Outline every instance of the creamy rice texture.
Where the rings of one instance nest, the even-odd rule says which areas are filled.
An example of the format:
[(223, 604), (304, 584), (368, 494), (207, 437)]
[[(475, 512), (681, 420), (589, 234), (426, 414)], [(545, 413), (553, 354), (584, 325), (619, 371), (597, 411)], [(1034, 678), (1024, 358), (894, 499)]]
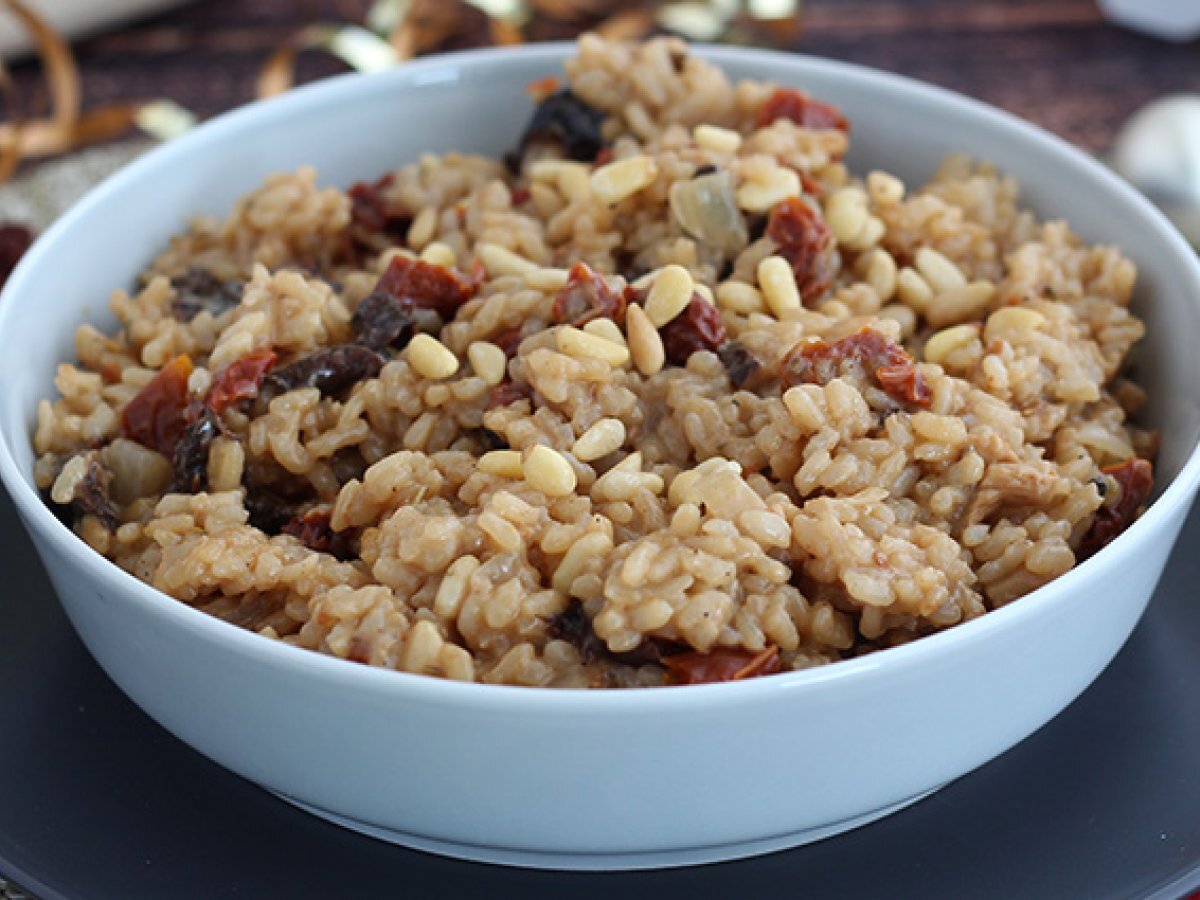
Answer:
[(840, 111), (792, 87), (730, 80), (673, 38), (623, 45), (584, 36), (564, 80), (531, 85), (536, 109), (521, 144), (507, 159), (432, 154), (348, 190), (320, 186), (312, 169), (273, 176), (222, 220), (198, 220), (154, 260), (135, 292), (112, 295), (119, 332), (77, 329), (77, 364), (63, 364), (38, 414), (36, 479), (49, 501), (94, 549), (175, 599), (276, 640), (371, 665), (456, 679), (539, 686), (610, 687), (730, 680), (814, 666), (894, 646), (986, 613), (1047, 583), (1102, 547), (1134, 519), (1149, 496), (1155, 436), (1128, 423), (1145, 396), (1123, 369), (1144, 324), (1128, 310), (1137, 270), (1116, 248), (1085, 245), (1064, 222), (1040, 223), (1018, 205), (1018, 185), (987, 165), (951, 158), (927, 185), (914, 189), (885, 172), (851, 173), (843, 163), (851, 127)]

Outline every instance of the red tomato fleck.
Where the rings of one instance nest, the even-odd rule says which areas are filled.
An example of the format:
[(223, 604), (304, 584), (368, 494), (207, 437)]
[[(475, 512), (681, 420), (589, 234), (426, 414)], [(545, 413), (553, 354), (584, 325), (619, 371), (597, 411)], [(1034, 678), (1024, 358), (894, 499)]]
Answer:
[(777, 646), (769, 645), (761, 651), (754, 651), (737, 648), (719, 648), (703, 654), (695, 651), (663, 657), (662, 663), (671, 674), (673, 683), (683, 685), (734, 681), (777, 673), (781, 668)]
[(189, 356), (181, 355), (167, 364), (131, 399), (122, 412), (122, 428), (125, 436), (145, 446), (170, 456), (173, 452), (188, 424), (189, 400), (188, 380), (194, 368)]
[(615, 157), (614, 151), (609, 147), (603, 147), (597, 154), (594, 161), (594, 166), (597, 168), (612, 162)]
[(765, 235), (778, 245), (778, 254), (786, 260), (792, 268), (797, 286), (804, 304), (811, 307), (829, 290), (832, 280), (830, 253), (832, 249), (832, 233), (827, 223), (803, 201), (793, 197), (776, 204), (770, 211)]
[(795, 89), (782, 87), (776, 89), (764, 104), (760, 111), (757, 123), (758, 127), (764, 127), (781, 118), (786, 118), (805, 128), (818, 129), (835, 129), (848, 132), (850, 128), (849, 121), (837, 107), (814, 99), (804, 92)]
[(205, 398), (205, 404), (216, 413), (220, 413), (231, 404), (255, 397), (264, 378), (276, 361), (276, 354), (270, 350), (252, 352), (236, 360), (213, 375), (212, 384)]
[(1093, 555), (1113, 540), (1132, 523), (1147, 500), (1153, 487), (1153, 468), (1151, 462), (1145, 459), (1135, 457), (1120, 464), (1103, 467), (1101, 471), (1115, 480), (1122, 491), (1119, 498), (1113, 506), (1102, 506), (1095, 514), (1091, 525), (1081, 540), (1076, 554), (1080, 562)]
[(397, 255), (380, 278), (375, 289), (412, 302), (415, 307), (431, 309), (446, 317), (450, 317), (477, 292), (478, 284), (469, 277), (447, 267)]

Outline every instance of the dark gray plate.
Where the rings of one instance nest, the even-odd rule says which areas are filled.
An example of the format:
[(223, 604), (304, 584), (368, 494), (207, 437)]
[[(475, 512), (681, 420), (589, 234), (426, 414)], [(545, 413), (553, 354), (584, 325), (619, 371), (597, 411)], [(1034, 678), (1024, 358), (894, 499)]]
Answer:
[(1200, 511), (1193, 513), (1154, 601), (1130, 642), (1096, 684), (1056, 720), (1000, 758), (915, 806), (873, 825), (817, 844), (748, 861), (662, 872), (618, 874), (563, 874), (515, 870), (451, 861), (376, 842), (306, 815), (200, 756), (147, 719), (101, 672), (70, 629), (6, 496), (0, 496), (1, 569), (6, 583), (0, 618), (0, 872), (42, 897), (94, 898), (455, 896), (524, 897), (551, 894), (578, 897), (872, 897), (1180, 897), (1200, 882)]

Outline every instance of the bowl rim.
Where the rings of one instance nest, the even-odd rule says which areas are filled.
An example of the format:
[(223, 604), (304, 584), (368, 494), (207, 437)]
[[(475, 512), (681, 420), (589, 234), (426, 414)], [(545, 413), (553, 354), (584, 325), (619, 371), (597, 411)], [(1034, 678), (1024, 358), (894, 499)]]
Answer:
[[(150, 615), (189, 633), (190, 637), (263, 665), (323, 679), (330, 685), (454, 707), (510, 711), (582, 712), (607, 715), (675, 711), (767, 700), (782, 692), (822, 690), (825, 684), (857, 684), (882, 667), (895, 671), (930, 665), (934, 659), (955, 651), (962, 653), (996, 633), (1018, 628), (1046, 607), (1068, 602), (1074, 586), (1132, 542), (1185, 511), (1200, 483), (1200, 440), (1192, 449), (1177, 474), (1136, 522), (1096, 555), (1015, 602), (964, 623), (887, 650), (808, 669), (743, 681), (637, 690), (535, 687), (463, 682), (364, 665), (268, 639), (193, 608), (138, 579), (92, 549), (54, 516), (19, 468), (10, 441), (32, 439), (29, 433), (9, 435), (0, 423), (0, 476), (32, 537), (80, 563), (86, 574)], [(382, 72), (367, 74), (347, 73), (296, 88), (279, 97), (252, 102), (216, 116), (185, 135), (154, 148), (96, 186), (54, 222), (19, 263), (0, 295), (0, 344), (15, 314), (16, 296), (33, 288), (33, 275), (79, 220), (179, 158), (214, 145), (251, 125), (261, 127), (362, 92), (461, 80), (465, 69), (542, 61), (557, 68), (575, 49), (575, 42), (559, 41), (514, 48), (486, 48), (424, 57)], [(902, 93), (948, 110), (954, 117), (1006, 130), (1037, 152), (1078, 167), (1140, 213), (1155, 238), (1186, 264), (1191, 276), (1193, 302), (1200, 305), (1200, 260), (1170, 223), (1143, 195), (1096, 159), (1039, 126), (982, 101), (917, 79), (862, 65), (797, 53), (696, 43), (691, 50), (714, 64), (743, 64), (763, 70), (758, 77), (792, 84), (810, 74), (830, 75), (879, 94)]]

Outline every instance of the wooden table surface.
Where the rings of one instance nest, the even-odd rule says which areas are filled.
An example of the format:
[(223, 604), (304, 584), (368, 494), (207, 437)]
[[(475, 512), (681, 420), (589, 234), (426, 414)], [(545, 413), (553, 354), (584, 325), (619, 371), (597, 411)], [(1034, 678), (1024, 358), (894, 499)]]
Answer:
[[(867, 64), (950, 87), (1022, 115), (1095, 152), (1105, 152), (1121, 122), (1140, 105), (1167, 92), (1200, 91), (1200, 41), (1174, 45), (1108, 25), (1093, 0), (808, 0), (803, 15), (804, 31), (794, 48), (802, 52)], [(171, 12), (77, 44), (87, 108), (114, 101), (169, 97), (205, 117), (252, 99), (256, 75), (268, 54), (301, 26), (318, 21), (361, 21), (371, 0), (203, 0)], [(337, 61), (307, 53), (300, 65), (302, 79), (338, 71)], [(14, 68), (19, 85), (32, 97), (43, 94), (36, 65), (24, 62)]]

